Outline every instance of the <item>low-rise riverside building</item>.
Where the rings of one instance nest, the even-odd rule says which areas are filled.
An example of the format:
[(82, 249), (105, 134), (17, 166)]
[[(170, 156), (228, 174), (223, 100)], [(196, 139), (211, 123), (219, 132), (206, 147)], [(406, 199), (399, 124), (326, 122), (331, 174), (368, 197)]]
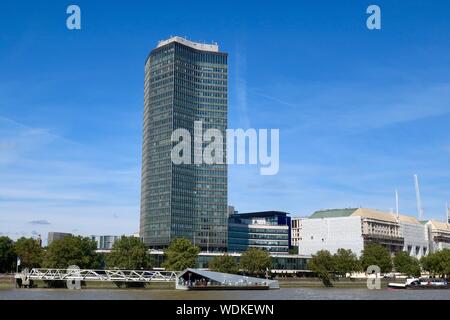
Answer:
[(266, 250), (270, 253), (277, 254), (288, 254), (290, 245), (290, 235), (291, 218), (287, 216), (288, 214), (284, 212), (274, 211), (265, 211), (263, 212), (257, 212), (237, 214), (232, 214), (228, 220), (228, 252), (243, 252), (252, 247)]
[[(307, 255), (289, 254), (271, 254), (272, 260), (272, 267), (271, 272), (279, 274), (296, 273), (311, 273), (308, 269), (307, 264), (311, 256)], [(206, 269), (208, 268), (209, 262), (217, 256), (226, 254), (235, 258), (236, 262), (239, 264), (242, 253), (233, 253), (211, 252), (200, 252), (196, 263), (195, 268)], [(151, 255), (154, 262), (154, 268), (160, 268), (164, 260), (164, 252), (160, 250), (149, 250), (149, 254)]]

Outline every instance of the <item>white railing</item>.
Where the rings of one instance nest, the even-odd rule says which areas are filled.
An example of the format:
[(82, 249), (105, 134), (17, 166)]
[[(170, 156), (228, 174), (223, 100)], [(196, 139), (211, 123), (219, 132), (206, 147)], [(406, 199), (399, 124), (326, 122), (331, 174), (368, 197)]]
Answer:
[(165, 282), (176, 281), (177, 273), (173, 271), (159, 271), (137, 270), (105, 270), (83, 269), (55, 269), (33, 268), (27, 275), (28, 279), (33, 280), (69, 280), (92, 281), (109, 281), (132, 282)]

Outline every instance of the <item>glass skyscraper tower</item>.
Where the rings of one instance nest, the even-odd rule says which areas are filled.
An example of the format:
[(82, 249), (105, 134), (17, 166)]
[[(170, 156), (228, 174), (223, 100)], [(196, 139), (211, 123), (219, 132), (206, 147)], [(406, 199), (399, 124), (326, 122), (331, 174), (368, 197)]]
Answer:
[[(225, 144), (227, 121), (227, 54), (219, 51), (218, 46), (192, 42), (180, 37), (173, 37), (167, 40), (160, 41), (157, 47), (151, 51), (145, 65), (144, 116), (141, 189), (140, 235), (145, 244), (153, 248), (165, 248), (175, 238), (187, 238), (204, 250), (215, 251), (225, 251), (227, 247), (227, 164), (194, 164), (194, 156), (203, 150), (194, 150), (194, 122), (201, 121), (203, 132), (210, 128), (219, 129), (223, 134)], [(171, 142), (172, 131), (182, 127), (191, 133), (191, 164), (174, 164), (171, 160), (172, 146), (176, 144)]]

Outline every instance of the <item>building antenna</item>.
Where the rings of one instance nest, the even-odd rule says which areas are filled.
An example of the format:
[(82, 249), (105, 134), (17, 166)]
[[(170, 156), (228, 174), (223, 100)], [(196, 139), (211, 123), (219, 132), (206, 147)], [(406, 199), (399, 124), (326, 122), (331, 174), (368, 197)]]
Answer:
[(448, 204), (448, 202), (446, 202), (446, 211), (447, 223), (450, 224), (450, 208)]
[(419, 183), (417, 174), (414, 174), (415, 184), (416, 197), (418, 214), (419, 216), (419, 220), (422, 220), (423, 214), (423, 209), (422, 207), (420, 194)]
[(396, 211), (397, 219), (399, 219), (399, 198), (397, 189), (395, 190), (396, 206)]

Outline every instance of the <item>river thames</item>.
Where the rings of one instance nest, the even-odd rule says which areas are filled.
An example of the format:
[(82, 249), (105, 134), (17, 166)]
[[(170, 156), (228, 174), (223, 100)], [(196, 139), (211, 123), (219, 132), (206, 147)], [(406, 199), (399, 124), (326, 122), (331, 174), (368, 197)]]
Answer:
[(35, 288), (33, 289), (0, 289), (0, 300), (349, 300), (450, 300), (450, 290), (398, 290), (390, 289), (372, 290), (366, 289), (320, 288), (282, 288), (278, 290), (256, 291), (181, 291), (177, 290), (113, 289), (109, 290), (105, 289), (83, 289), (79, 290), (59, 289), (43, 289)]

